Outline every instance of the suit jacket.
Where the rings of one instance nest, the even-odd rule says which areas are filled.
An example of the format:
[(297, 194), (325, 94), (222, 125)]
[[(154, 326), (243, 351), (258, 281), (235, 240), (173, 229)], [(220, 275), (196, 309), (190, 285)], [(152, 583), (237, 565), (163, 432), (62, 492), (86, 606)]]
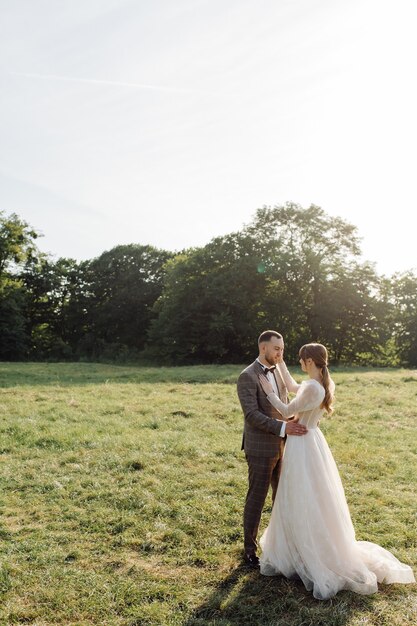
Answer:
[[(276, 408), (272, 406), (261, 386), (259, 376), (263, 371), (261, 364), (256, 360), (242, 371), (237, 381), (237, 391), (244, 415), (244, 429), (242, 447), (248, 455), (272, 458), (283, 453), (284, 440), (279, 436), (283, 422), (283, 418)], [(288, 402), (287, 389), (278, 368), (274, 373), (281, 400), (286, 403)]]

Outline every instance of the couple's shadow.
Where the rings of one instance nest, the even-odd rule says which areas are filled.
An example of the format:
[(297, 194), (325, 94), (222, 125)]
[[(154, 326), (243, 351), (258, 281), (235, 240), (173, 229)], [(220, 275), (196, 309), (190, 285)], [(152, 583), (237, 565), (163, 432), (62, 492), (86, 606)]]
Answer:
[(328, 601), (316, 601), (300, 580), (288, 580), (283, 577), (266, 577), (242, 564), (229, 573), (213, 590), (209, 597), (195, 609), (182, 626), (294, 626), (306, 625), (317, 626), (333, 625), (342, 626), (348, 623), (353, 612), (372, 611), (373, 596), (361, 596), (348, 592), (341, 592), (334, 598)]

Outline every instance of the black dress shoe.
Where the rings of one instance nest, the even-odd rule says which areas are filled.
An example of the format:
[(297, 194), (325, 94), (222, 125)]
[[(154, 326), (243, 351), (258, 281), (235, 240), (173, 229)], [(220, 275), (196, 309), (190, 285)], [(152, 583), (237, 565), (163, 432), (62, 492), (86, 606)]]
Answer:
[(244, 559), (245, 562), (249, 567), (254, 568), (259, 568), (259, 559), (256, 554), (245, 554)]

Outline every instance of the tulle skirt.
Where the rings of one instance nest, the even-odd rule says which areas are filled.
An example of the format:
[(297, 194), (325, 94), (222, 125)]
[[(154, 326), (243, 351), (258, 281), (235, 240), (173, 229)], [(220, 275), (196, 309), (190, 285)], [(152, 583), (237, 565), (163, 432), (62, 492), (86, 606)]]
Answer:
[(325, 438), (319, 428), (310, 428), (307, 434), (301, 437), (292, 436), (287, 439), (278, 489), (269, 525), (260, 541), (262, 552), (260, 559), (260, 572), (268, 577), (280, 574), (290, 578), (299, 576), (308, 590), (312, 590), (315, 598), (323, 600), (329, 599), (342, 589), (350, 590), (362, 594), (371, 594), (377, 592), (377, 582), (394, 583), (415, 583), (413, 572), (409, 566), (402, 563), (388, 551), (376, 544), (365, 541), (356, 541), (354, 530), (338, 470)]

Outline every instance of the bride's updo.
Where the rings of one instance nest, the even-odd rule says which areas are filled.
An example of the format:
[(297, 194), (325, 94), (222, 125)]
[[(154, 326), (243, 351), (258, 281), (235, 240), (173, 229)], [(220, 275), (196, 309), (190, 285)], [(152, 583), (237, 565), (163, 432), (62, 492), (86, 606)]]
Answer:
[(332, 406), (333, 394), (331, 388), (331, 380), (328, 368), (328, 356), (327, 349), (322, 344), (316, 343), (310, 343), (302, 346), (299, 351), (299, 356), (304, 362), (310, 357), (321, 372), (322, 383), (325, 390), (325, 396), (321, 405), (320, 408), (324, 408), (330, 415), (333, 410)]

